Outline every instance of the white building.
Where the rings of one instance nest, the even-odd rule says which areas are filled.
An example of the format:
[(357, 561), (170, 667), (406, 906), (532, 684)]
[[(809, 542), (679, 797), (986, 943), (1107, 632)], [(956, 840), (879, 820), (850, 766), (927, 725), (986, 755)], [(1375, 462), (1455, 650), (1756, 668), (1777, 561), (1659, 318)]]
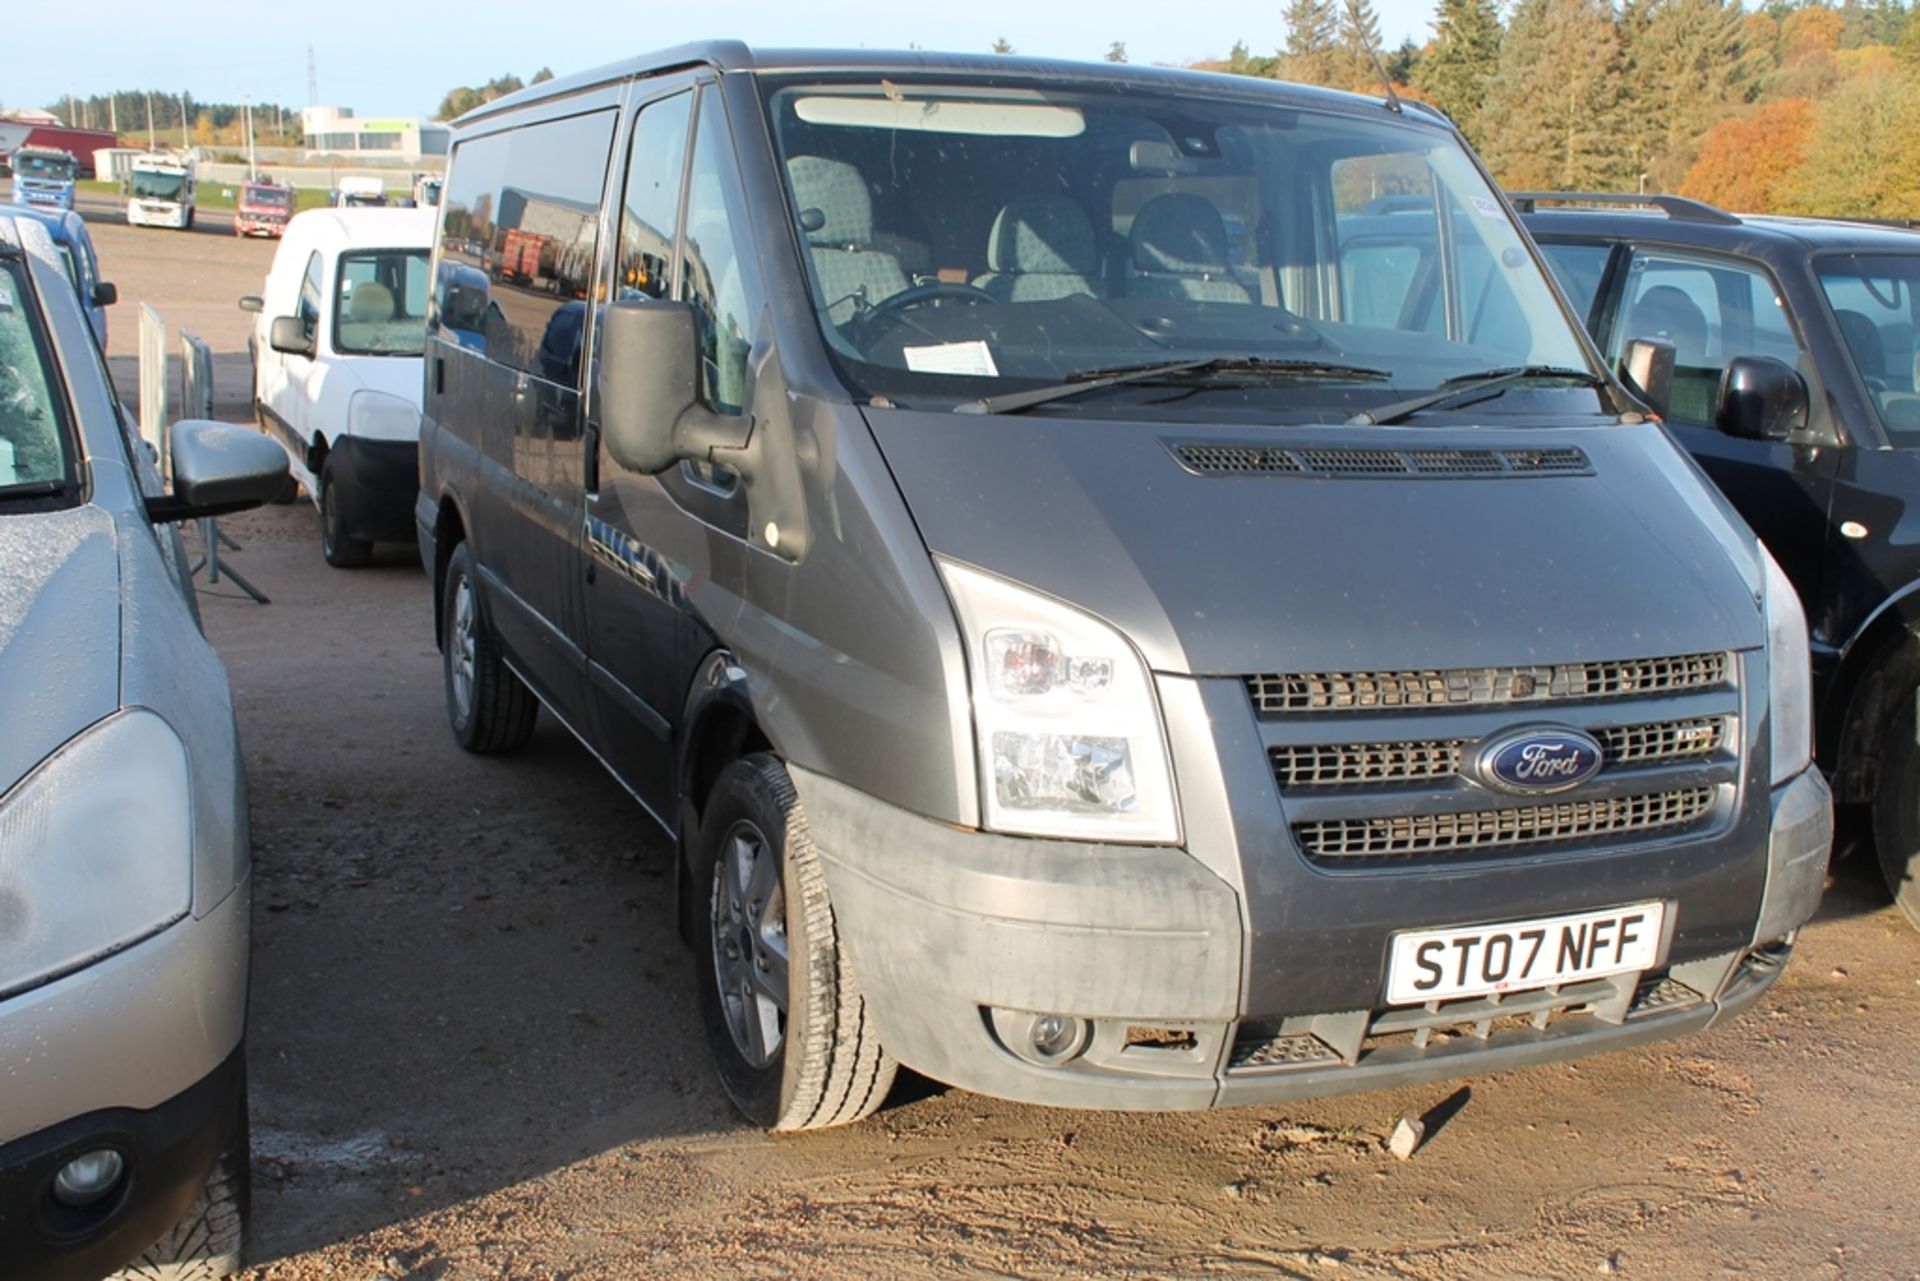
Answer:
[(445, 157), (449, 151), (450, 129), (446, 124), (414, 118), (357, 118), (350, 108), (320, 106), (303, 108), (300, 117), (308, 156), (355, 156), (367, 159), (388, 159), (413, 165), (424, 157)]

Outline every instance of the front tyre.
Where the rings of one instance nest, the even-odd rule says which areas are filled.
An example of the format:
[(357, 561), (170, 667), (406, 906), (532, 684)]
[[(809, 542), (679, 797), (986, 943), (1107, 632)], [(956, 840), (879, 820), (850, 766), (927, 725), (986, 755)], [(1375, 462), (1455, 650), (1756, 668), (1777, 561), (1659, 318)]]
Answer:
[(250, 1140), (244, 1097), (234, 1132), (202, 1189), (182, 1218), (138, 1259), (113, 1275), (110, 1281), (216, 1281), (240, 1271), (245, 1230), (250, 1211)]
[(345, 521), (344, 505), (339, 498), (333, 457), (330, 452), (322, 465), (320, 480), (320, 508), (322, 520), (322, 551), (327, 564), (337, 568), (363, 568), (371, 562), (373, 547), (371, 541), (352, 537)]
[(479, 754), (498, 754), (520, 749), (532, 735), (539, 709), (534, 695), (501, 658), (482, 611), (470, 546), (463, 541), (453, 551), (444, 578), (442, 607), (445, 633), (442, 649), (444, 682), (449, 723), (457, 743), (465, 750)]
[(1920, 929), (1920, 720), (1916, 716), (1916, 701), (1920, 699), (1920, 689), (1909, 689), (1902, 695), (1886, 734), (1872, 812), (1874, 840), (1879, 860), (1895, 902), (1913, 926)]
[(700, 845), (689, 882), (702, 1013), (723, 1086), (740, 1113), (757, 1124), (776, 1130), (822, 1129), (863, 1119), (881, 1106), (891, 1085), (897, 1065), (881, 1044), (841, 943), (817, 852), (787, 771), (774, 757), (758, 753), (730, 764), (715, 782), (700, 827)]

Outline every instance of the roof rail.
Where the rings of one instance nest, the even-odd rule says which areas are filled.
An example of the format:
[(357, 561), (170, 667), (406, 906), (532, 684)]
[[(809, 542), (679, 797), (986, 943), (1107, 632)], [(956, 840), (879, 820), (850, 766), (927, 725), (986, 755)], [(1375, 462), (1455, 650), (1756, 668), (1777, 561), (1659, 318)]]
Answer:
[(1518, 213), (1533, 213), (1538, 202), (1577, 206), (1591, 205), (1639, 207), (1657, 209), (1672, 220), (1731, 225), (1740, 225), (1740, 218), (1706, 203), (1672, 195), (1652, 194), (1574, 192), (1508, 192), (1507, 197)]

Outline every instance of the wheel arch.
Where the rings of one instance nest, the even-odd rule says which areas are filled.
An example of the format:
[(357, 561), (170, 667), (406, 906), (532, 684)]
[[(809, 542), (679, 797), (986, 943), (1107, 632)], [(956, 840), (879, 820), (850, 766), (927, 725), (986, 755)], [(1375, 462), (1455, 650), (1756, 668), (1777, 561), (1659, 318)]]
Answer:
[(1815, 725), (1821, 757), (1830, 762), (1836, 801), (1844, 803), (1871, 801), (1877, 783), (1880, 746), (1902, 685), (1920, 675), (1920, 583), (1913, 584), (1886, 600), (1843, 646)]
[(677, 759), (675, 827), (678, 835), (675, 865), (676, 898), (682, 938), (692, 940), (691, 904), (685, 890), (690, 861), (699, 839), (700, 823), (716, 779), (729, 763), (755, 752), (779, 753), (764, 730), (752, 706), (747, 675), (728, 651), (715, 649), (697, 666), (681, 717), (681, 744)]
[(468, 524), (462, 506), (452, 493), (442, 493), (437, 509), (434, 530), (434, 561), (432, 578), (434, 619), (434, 636), (436, 648), (444, 647), (444, 592), (447, 568), (456, 547), (467, 540)]

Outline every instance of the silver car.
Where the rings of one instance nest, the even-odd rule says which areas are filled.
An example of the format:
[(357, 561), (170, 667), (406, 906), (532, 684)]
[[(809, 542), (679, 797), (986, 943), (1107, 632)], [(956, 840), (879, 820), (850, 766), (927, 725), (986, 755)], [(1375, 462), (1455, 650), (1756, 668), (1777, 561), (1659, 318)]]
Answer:
[(0, 1269), (10, 1281), (93, 1278), (132, 1268), (140, 1277), (213, 1278), (237, 1268), (247, 1197), (247, 1129), (243, 1039), (249, 951), (250, 857), (247, 797), (226, 673), (200, 628), (176, 521), (258, 505), (286, 482), (283, 451), (246, 427), (179, 423), (171, 435), (172, 493), (164, 492), (149, 452), (130, 428), (52, 240), (39, 220), (0, 213), (0, 1123)]

